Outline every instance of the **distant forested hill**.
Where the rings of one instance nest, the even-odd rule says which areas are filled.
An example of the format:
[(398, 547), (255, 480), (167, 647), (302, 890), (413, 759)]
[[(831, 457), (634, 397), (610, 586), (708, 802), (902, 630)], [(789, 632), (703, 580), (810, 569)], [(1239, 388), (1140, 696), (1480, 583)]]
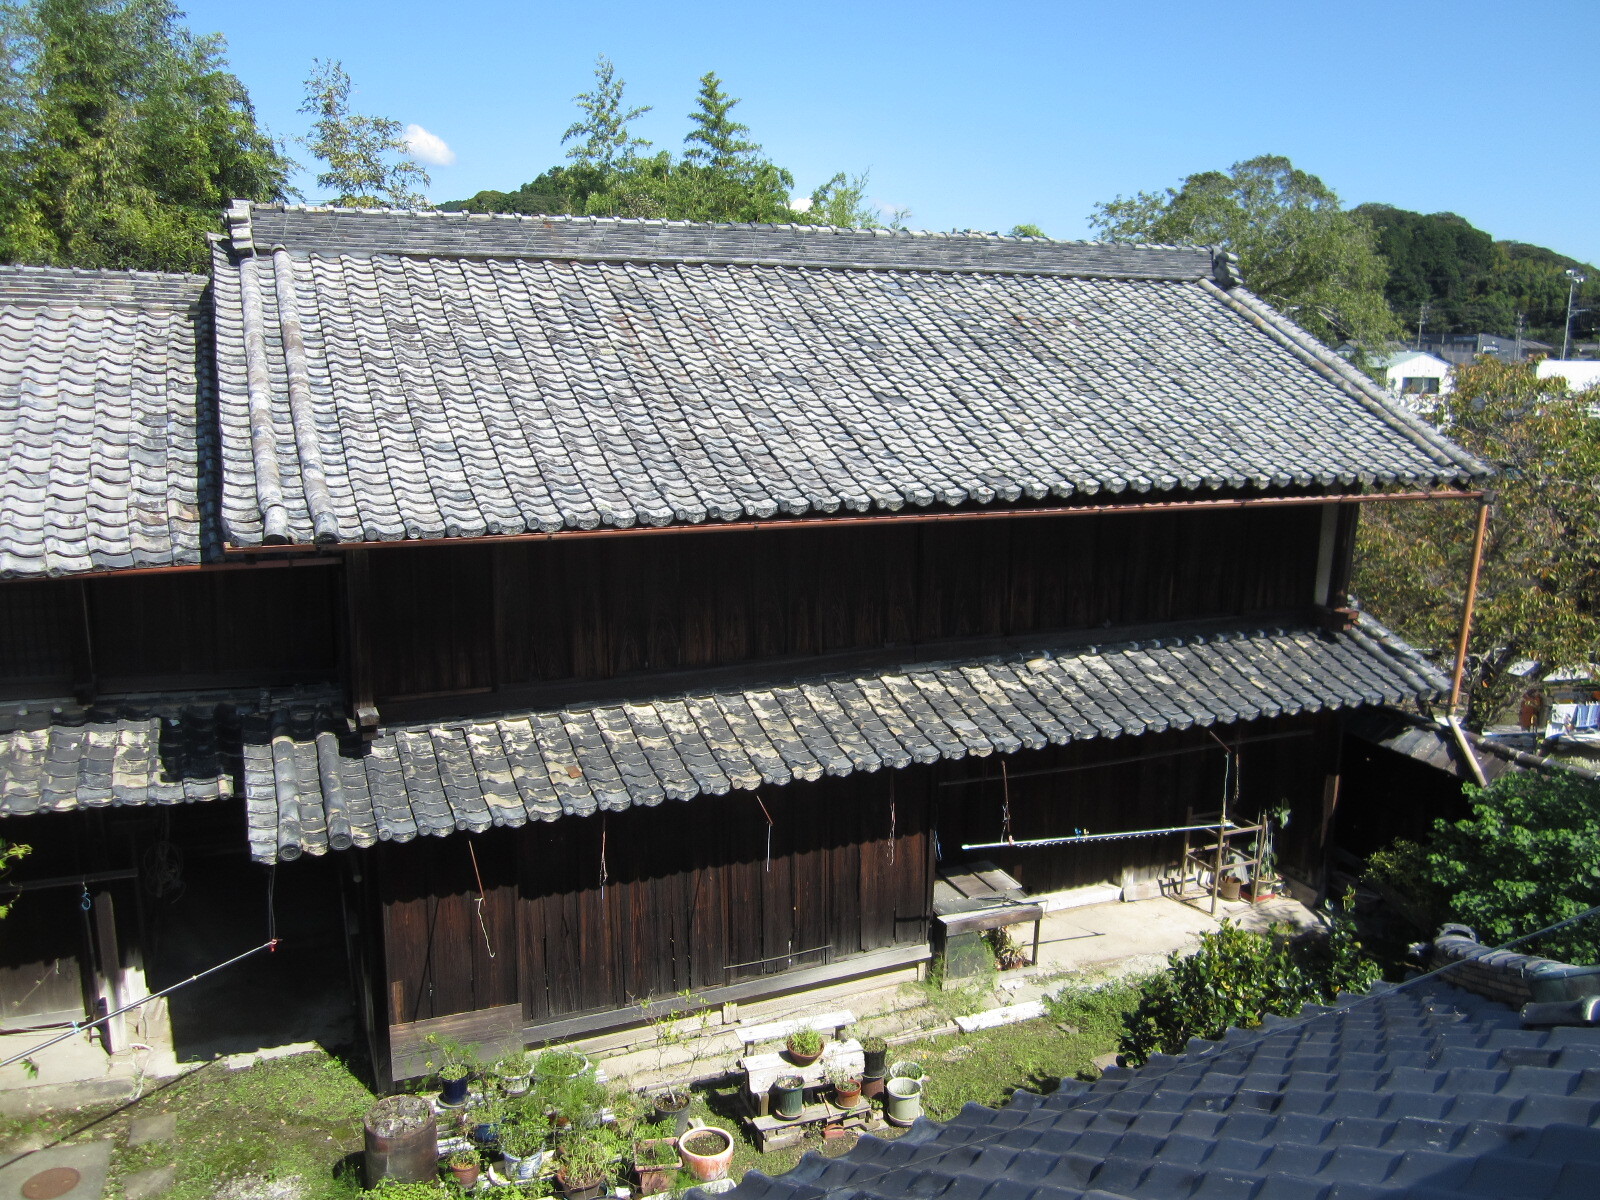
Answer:
[(1517, 312), (1525, 314), (1527, 336), (1560, 346), (1568, 298), (1567, 268), (1576, 268), (1589, 278), (1580, 295), (1579, 306), (1592, 310), (1573, 319), (1573, 338), (1593, 340), (1600, 323), (1600, 270), (1542, 247), (1497, 239), (1453, 213), (1422, 214), (1379, 204), (1365, 204), (1353, 210), (1371, 222), (1377, 234), (1377, 247), (1391, 268), (1385, 296), (1400, 320), (1414, 333), (1421, 303), (1428, 303), (1427, 330), (1433, 332), (1513, 334)]

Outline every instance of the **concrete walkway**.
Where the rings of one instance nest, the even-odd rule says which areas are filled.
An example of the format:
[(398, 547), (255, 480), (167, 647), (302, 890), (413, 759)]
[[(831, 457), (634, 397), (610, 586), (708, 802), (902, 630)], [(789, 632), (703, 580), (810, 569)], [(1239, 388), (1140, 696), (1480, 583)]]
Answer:
[[(1200, 934), (1217, 929), (1224, 919), (1252, 930), (1265, 931), (1279, 924), (1306, 931), (1322, 924), (1310, 909), (1287, 896), (1261, 902), (1219, 902), (1215, 918), (1209, 912), (1209, 901), (1185, 902), (1164, 898), (1133, 902), (1114, 901), (1047, 913), (1041, 928), (1039, 964), (1000, 975), (997, 989), (1009, 1004), (1034, 999), (1061, 986), (1063, 975), (1077, 975), (1090, 982), (1162, 970), (1170, 954), (1193, 951), (1200, 945)], [(1032, 933), (1031, 925), (1012, 927), (1012, 936), (1026, 948)]]

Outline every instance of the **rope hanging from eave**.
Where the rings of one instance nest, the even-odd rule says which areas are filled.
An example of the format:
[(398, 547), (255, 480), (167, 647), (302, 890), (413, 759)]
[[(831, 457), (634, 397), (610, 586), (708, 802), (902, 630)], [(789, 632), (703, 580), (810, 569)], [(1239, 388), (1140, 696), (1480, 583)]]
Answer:
[(489, 958), (494, 959), (496, 955), (487, 926), (484, 910), (486, 894), (475, 852), (475, 847), (469, 837), (467, 842), (479, 893), (474, 899), (476, 914)]
[(765, 871), (770, 872), (772, 852), (772, 834), (774, 822), (767, 807), (759, 794), (755, 792), (755, 797), (765, 819), (766, 823), (766, 842)]

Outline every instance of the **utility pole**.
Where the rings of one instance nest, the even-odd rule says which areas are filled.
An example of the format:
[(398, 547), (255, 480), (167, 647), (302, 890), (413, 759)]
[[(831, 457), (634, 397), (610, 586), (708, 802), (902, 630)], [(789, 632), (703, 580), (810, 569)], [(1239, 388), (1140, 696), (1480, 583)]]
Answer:
[(1562, 356), (1563, 361), (1567, 359), (1571, 340), (1571, 322), (1575, 312), (1574, 305), (1577, 288), (1587, 282), (1586, 276), (1574, 269), (1567, 269), (1565, 273), (1569, 278), (1569, 295), (1565, 323)]
[(1519, 362), (1523, 361), (1523, 332), (1525, 320), (1525, 314), (1518, 311), (1515, 315), (1515, 352), (1514, 361)]
[(1422, 349), (1422, 339), (1429, 307), (1429, 302), (1425, 300), (1420, 304), (1417, 329), (1417, 337), (1415, 349), (1420, 353)]

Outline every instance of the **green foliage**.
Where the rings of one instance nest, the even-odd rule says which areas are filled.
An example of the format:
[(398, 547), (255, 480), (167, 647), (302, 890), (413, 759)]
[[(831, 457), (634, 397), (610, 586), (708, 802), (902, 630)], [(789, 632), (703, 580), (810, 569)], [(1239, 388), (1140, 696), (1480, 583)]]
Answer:
[(32, 0), (0, 9), (4, 65), (0, 70), (0, 257), (9, 262), (119, 269), (203, 270), (209, 256), (204, 234), (220, 228), (220, 213), (230, 198), (285, 199), (291, 163), (259, 125), (243, 84), (226, 69), (223, 40), (217, 35), (198, 37), (185, 28), (171, 0)]
[(1219, 930), (1202, 934), (1200, 949), (1190, 956), (1170, 955), (1168, 969), (1149, 983), (1135, 1009), (1127, 1017), (1118, 1048), (1132, 1066), (1144, 1063), (1152, 1053), (1178, 1054), (1192, 1037), (1219, 1039), (1229, 1027), (1256, 1028), (1267, 1014), (1294, 1015), (1306, 1004), (1331, 1001), (1339, 992), (1365, 992), (1379, 977), (1378, 965), (1364, 956), (1349, 921), (1337, 915), (1325, 941), (1296, 942), (1284, 935), (1257, 933), (1225, 921)]
[(1009, 232), (1010, 236), (1019, 237), (1047, 238), (1047, 236), (1039, 226), (1029, 223), (1024, 223), (1013, 226)]
[[(14, 843), (9, 843), (0, 838), (0, 876), (4, 875), (13, 863), (21, 859), (31, 852), (30, 846)], [(8, 915), (16, 899), (8, 899), (0, 903), (0, 919)], [(36, 1075), (37, 1068), (28, 1061), (25, 1066), (31, 1067)]]
[[(1589, 413), (1596, 393), (1570, 393), (1562, 379), (1538, 380), (1533, 364), (1508, 364), (1486, 357), (1455, 372), (1455, 387), (1433, 419), (1457, 443), (1498, 468), (1471, 637), (1466, 692), (1469, 724), (1480, 729), (1527, 687), (1554, 670), (1592, 660), (1600, 651), (1600, 616), (1593, 603), (1600, 576), (1600, 423)], [(1368, 610), (1419, 646), (1453, 649), (1470, 568), (1475, 510), (1464, 504), (1370, 505), (1359, 528), (1353, 589)], [(1533, 678), (1509, 674), (1511, 664), (1530, 659), (1539, 664)]]
[(312, 154), (327, 166), (317, 177), (317, 185), (335, 193), (328, 203), (344, 207), (389, 207), (418, 210), (429, 206), (421, 191), (431, 182), (428, 173), (411, 158), (398, 121), (390, 118), (350, 112), (351, 79), (338, 60), (315, 60), (305, 82), (306, 94), (299, 111), (313, 116), (311, 137), (302, 140)]
[(607, 171), (626, 166), (635, 158), (635, 150), (648, 147), (650, 143), (629, 133), (628, 124), (651, 111), (650, 105), (625, 109), (623, 103), (625, 81), (615, 77), (614, 65), (604, 54), (597, 57), (595, 90), (573, 98), (585, 115), (568, 128), (562, 138), (563, 143), (575, 139), (582, 139), (566, 153), (581, 166)]
[(790, 1034), (787, 1039), (787, 1047), (797, 1055), (808, 1056), (819, 1054), (823, 1046), (823, 1040), (821, 1035), (816, 1029), (802, 1028)]
[(1317, 177), (1295, 168), (1288, 158), (1269, 155), (1234, 164), (1228, 173), (1210, 171), (1188, 176), (1178, 188), (1099, 203), (1089, 221), (1109, 241), (1154, 242), (1217, 246), (1238, 254), (1245, 282), (1251, 289), (1329, 345), (1349, 341), (1377, 350), (1396, 332), (1396, 324), (1384, 299), (1385, 265), (1375, 248), (1373, 231), (1365, 219), (1342, 208), (1338, 196)]
[(459, 1196), (459, 1190), (441, 1180), (433, 1180), (421, 1182), (401, 1182), (391, 1179), (382, 1179), (375, 1188), (359, 1193), (368, 1200), (440, 1200), (444, 1197)]
[(467, 1078), (482, 1069), (483, 1064), (477, 1046), (464, 1044), (454, 1039), (435, 1034), (426, 1034), (423, 1040), (429, 1049), (425, 1067), (443, 1080), (453, 1081)]
[(440, 205), (446, 211), (605, 216), (701, 221), (803, 223), (876, 228), (881, 222), (865, 195), (866, 175), (837, 174), (816, 189), (804, 211), (790, 208), (793, 175), (764, 156), (745, 125), (732, 114), (740, 100), (728, 94), (714, 72), (703, 75), (682, 156), (675, 158), (667, 151), (641, 156), (650, 143), (630, 135), (629, 123), (650, 110), (648, 106), (629, 108), (624, 99), (624, 86), (609, 59), (599, 57), (594, 88), (575, 97), (582, 115), (566, 131), (563, 140), (578, 142), (567, 151), (570, 164), (551, 168), (514, 191), (484, 190), (468, 199)]
[(558, 1169), (565, 1180), (572, 1185), (590, 1185), (607, 1179), (611, 1176), (617, 1153), (612, 1139), (600, 1133), (576, 1132), (563, 1137), (557, 1148)]
[(1525, 315), (1527, 336), (1559, 345), (1565, 322), (1569, 280), (1564, 271), (1579, 268), (1589, 279), (1578, 295), (1578, 306), (1591, 310), (1574, 318), (1574, 336), (1593, 336), (1600, 319), (1600, 270), (1540, 247), (1498, 241), (1454, 213), (1421, 214), (1380, 204), (1365, 204), (1353, 210), (1375, 227), (1378, 248), (1390, 267), (1384, 295), (1409, 332), (1416, 329), (1421, 304), (1428, 304), (1426, 331), (1434, 333), (1491, 333), (1507, 336), (1514, 334), (1516, 313)]
[[(1416, 898), (1420, 918), (1434, 927), (1446, 919), (1470, 925), (1486, 944), (1499, 945), (1600, 905), (1600, 784), (1568, 773), (1509, 772), (1485, 788), (1465, 787), (1473, 815), (1461, 821), (1437, 821), (1426, 846), (1399, 842), (1369, 861), (1369, 875), (1383, 885)], [(1600, 963), (1600, 922), (1586, 921), (1517, 948), (1521, 951), (1584, 965)]]

